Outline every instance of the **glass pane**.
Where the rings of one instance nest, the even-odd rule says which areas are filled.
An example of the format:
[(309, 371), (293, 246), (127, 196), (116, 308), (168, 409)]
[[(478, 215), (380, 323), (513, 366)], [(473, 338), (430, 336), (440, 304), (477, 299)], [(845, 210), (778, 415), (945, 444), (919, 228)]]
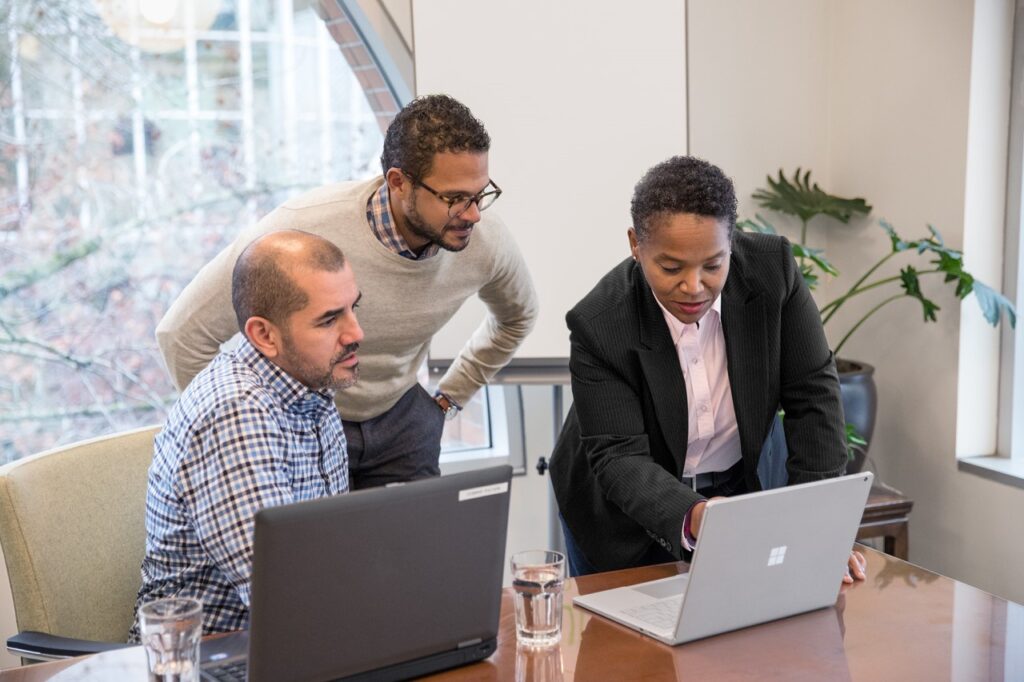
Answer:
[(241, 106), (241, 87), (239, 65), (239, 47), (236, 41), (222, 41), (202, 40), (197, 43), (197, 59), (199, 108), (206, 111), (239, 110)]
[(142, 87), (142, 105), (147, 111), (188, 110), (186, 68), (184, 50), (165, 54), (143, 52), (141, 56), (141, 70), (140, 79)]
[(455, 420), (446, 422), (442, 440), (442, 452), (446, 455), (472, 449), (491, 448), (490, 417), (487, 398), (489, 390), (485, 389), (478, 392), (463, 409)]
[(72, 108), (71, 71), (70, 63), (59, 55), (68, 51), (69, 38), (64, 34), (40, 38), (33, 36), (21, 39), (19, 49), (23, 101), (26, 109), (62, 109), (67, 110)]
[(295, 106), (298, 114), (318, 114), (320, 107), (320, 100), (318, 50), (313, 47), (302, 47), (296, 46), (293, 51), (294, 65), (293, 77), (295, 90)]
[(279, 29), (276, 24), (277, 20), (277, 4), (276, 0), (249, 0), (250, 4), (251, 24), (252, 31), (268, 31), (275, 32)]
[[(307, 39), (315, 37), (317, 33), (323, 26), (323, 22), (309, 4), (304, 0), (294, 0), (293, 29), (294, 36), (299, 39)], [(319, 0), (309, 0), (316, 3)]]
[(238, 29), (237, 20), (237, 10), (238, 0), (220, 0), (220, 5), (218, 9), (218, 13), (211, 27), (212, 30), (216, 30), (233, 31)]
[[(17, 21), (0, 34), (0, 45), (14, 33), (19, 45), (27, 45), (30, 77), (22, 75), (37, 109), (26, 119), (28, 143), (19, 149), (13, 136), (11, 89), (0, 87), (0, 251), (0, 371), (0, 462), (89, 437), (162, 421), (177, 395), (161, 363), (153, 334), (157, 323), (189, 279), (244, 227), (296, 190), (295, 184), (312, 185), (321, 183), (323, 140), (329, 139), (331, 181), (363, 177), (379, 155), (381, 136), (361, 90), (338, 53), (330, 50), (331, 116), (322, 120), (315, 49), (297, 39), (295, 70), (282, 73), (281, 37), (273, 20), (275, 3), (252, 0), (254, 21), (270, 31), (253, 39), (253, 127), (244, 128), (237, 42), (229, 39), (197, 42), (199, 117), (189, 114), (185, 51), (159, 54), (142, 49), (133, 60), (132, 50), (99, 17), (91, 0), (40, 6), (46, 22)], [(22, 149), (27, 156), (29, 205), (22, 221), (18, 214), (16, 163)], [(212, 0), (216, 26), (230, 29), (237, 2)], [(81, 73), (82, 97), (79, 109), (68, 95), (73, 74)], [(67, 46), (66, 27), (75, 22), (80, 45), (74, 56)], [(481, 415), (464, 419), (459, 439), (467, 439)], [(252, 177), (246, 177), (246, 141), (255, 149)], [(7, 48), (0, 55), (0, 72), (7, 76)], [(141, 108), (131, 95), (135, 83), (141, 87)], [(289, 78), (296, 94), (286, 102)], [(307, 16), (308, 3), (296, 15)]]

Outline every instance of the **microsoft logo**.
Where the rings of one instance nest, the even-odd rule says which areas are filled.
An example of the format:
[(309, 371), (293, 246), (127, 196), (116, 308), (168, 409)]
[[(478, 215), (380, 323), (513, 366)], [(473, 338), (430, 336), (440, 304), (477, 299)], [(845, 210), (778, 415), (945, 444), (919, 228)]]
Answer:
[(775, 547), (770, 550), (767, 566), (771, 567), (772, 566), (780, 565), (784, 562), (787, 546), (781, 546), (779, 547)]

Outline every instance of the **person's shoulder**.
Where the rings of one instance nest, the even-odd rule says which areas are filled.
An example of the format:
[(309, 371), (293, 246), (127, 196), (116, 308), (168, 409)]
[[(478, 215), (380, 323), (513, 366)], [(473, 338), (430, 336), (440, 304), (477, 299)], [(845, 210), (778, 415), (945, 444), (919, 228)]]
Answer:
[(174, 407), (168, 421), (176, 420), (190, 432), (197, 433), (215, 429), (246, 416), (261, 415), (271, 421), (276, 411), (273, 397), (260, 377), (251, 367), (239, 361), (232, 352), (222, 352), (190, 382)]
[(744, 232), (737, 231), (733, 236), (730, 278), (737, 277), (742, 278), (750, 289), (763, 292), (777, 292), (781, 296), (793, 288), (797, 279), (796, 266), (791, 253), (791, 245), (788, 239), (779, 235)]
[(383, 181), (382, 177), (378, 176), (369, 180), (357, 181), (347, 181), (321, 186), (308, 191), (284, 202), (282, 208), (293, 210), (304, 210), (342, 202), (361, 201), (362, 205), (368, 200), (371, 193), (380, 187)]
[(789, 240), (780, 235), (751, 232), (736, 230), (733, 235), (732, 242), (732, 248), (734, 256), (750, 256), (758, 254), (777, 254), (789, 250)]
[(635, 295), (639, 275), (639, 267), (632, 258), (626, 258), (604, 275), (586, 295), (569, 311), (567, 318), (583, 322), (620, 315), (624, 310), (628, 310)]
[(288, 199), (261, 219), (256, 227), (258, 232), (264, 232), (276, 229), (293, 228), (313, 231), (331, 225), (337, 226), (339, 213), (351, 213), (361, 216), (372, 193), (378, 189), (384, 180), (380, 176), (370, 180), (342, 182), (318, 187)]

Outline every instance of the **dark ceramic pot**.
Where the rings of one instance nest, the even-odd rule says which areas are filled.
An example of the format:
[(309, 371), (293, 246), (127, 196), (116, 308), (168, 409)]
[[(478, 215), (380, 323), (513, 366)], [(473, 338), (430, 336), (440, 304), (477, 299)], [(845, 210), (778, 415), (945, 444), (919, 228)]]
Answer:
[(867, 363), (844, 359), (837, 359), (842, 399), (846, 422), (853, 425), (857, 431), (869, 444), (857, 449), (847, 467), (847, 473), (856, 473), (862, 469), (873, 435), (877, 410), (877, 390), (873, 376), (875, 368)]

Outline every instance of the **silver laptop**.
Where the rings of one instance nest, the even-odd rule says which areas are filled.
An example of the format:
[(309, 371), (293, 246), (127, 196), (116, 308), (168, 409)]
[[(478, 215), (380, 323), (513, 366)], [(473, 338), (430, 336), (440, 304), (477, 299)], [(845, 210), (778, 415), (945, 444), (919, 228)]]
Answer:
[(247, 639), (236, 635), (202, 642), (202, 680), (246, 679), (250, 681), (395, 680), (417, 677), (486, 658), (495, 651), (499, 620), (512, 467), (502, 466), (260, 510), (255, 519), (250, 627)]
[(829, 606), (836, 600), (874, 475), (862, 473), (707, 502), (702, 529), (688, 574), (579, 596), (572, 601), (578, 605), (669, 644), (679, 644)]

